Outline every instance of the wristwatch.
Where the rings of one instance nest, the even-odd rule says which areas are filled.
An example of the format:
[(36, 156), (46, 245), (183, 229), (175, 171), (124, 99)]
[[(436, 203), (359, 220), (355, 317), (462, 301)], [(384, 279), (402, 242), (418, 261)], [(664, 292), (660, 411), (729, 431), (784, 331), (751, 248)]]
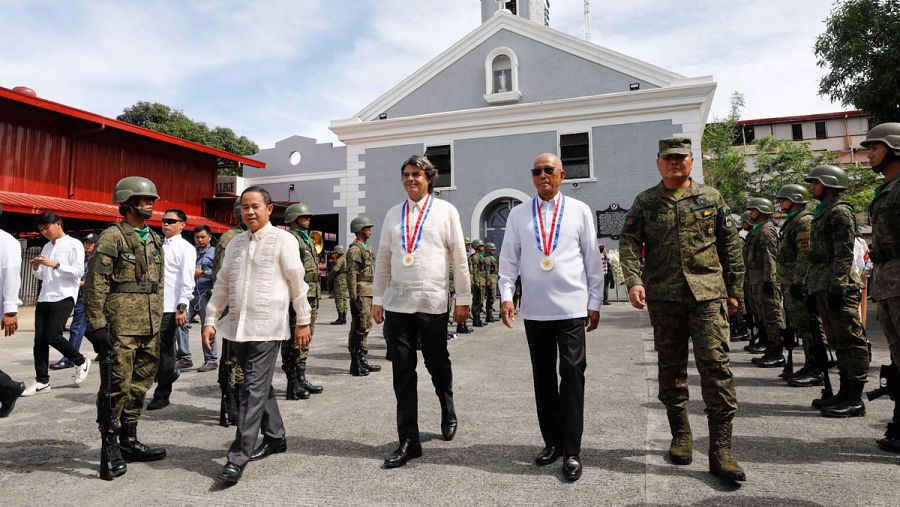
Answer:
[(177, 312), (182, 313), (184, 313), (187, 309), (187, 305), (183, 303), (179, 304), (178, 304), (176, 308)]

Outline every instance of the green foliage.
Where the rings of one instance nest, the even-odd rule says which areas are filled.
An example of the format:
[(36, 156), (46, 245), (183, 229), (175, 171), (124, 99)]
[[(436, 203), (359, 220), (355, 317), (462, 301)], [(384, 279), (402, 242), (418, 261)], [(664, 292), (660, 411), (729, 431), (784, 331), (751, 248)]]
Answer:
[(858, 165), (851, 165), (843, 168), (848, 172), (850, 180), (850, 185), (848, 189), (845, 193), (845, 197), (854, 207), (858, 213), (864, 213), (868, 218), (868, 207), (874, 198), (874, 188), (884, 182), (881, 176), (873, 171), (869, 168)]
[(811, 150), (809, 142), (798, 142), (787, 140), (780, 140), (770, 136), (754, 140), (757, 153), (754, 162), (756, 170), (750, 176), (748, 183), (748, 188), (752, 195), (772, 199), (783, 185), (791, 183), (804, 183), (804, 178), (810, 169), (819, 165), (837, 163), (838, 158), (828, 152), (820, 153), (815, 153)]
[(732, 210), (742, 210), (746, 204), (747, 197), (746, 188), (749, 177), (745, 163), (745, 156), (741, 149), (733, 145), (734, 140), (739, 132), (738, 122), (741, 109), (744, 105), (744, 99), (742, 93), (734, 92), (731, 96), (731, 110), (727, 119), (707, 125), (702, 140), (703, 167), (705, 183), (719, 190), (726, 202)]
[(819, 66), (828, 69), (828, 73), (820, 80), (819, 93), (843, 104), (864, 110), (873, 116), (873, 124), (891, 121), (900, 121), (900, 32), (900, 3), (896, 0), (847, 0), (836, 3), (826, 23), (826, 31), (817, 38), (814, 48)]
[[(231, 153), (244, 156), (252, 155), (259, 152), (259, 146), (244, 136), (238, 137), (232, 129), (221, 127), (209, 128), (205, 123), (195, 121), (189, 118), (180, 111), (158, 103), (152, 103), (140, 101), (133, 106), (125, 109), (116, 119), (129, 123), (191, 141), (199, 143)], [(241, 175), (242, 171), (240, 167), (220, 162), (219, 169), (219, 175)]]

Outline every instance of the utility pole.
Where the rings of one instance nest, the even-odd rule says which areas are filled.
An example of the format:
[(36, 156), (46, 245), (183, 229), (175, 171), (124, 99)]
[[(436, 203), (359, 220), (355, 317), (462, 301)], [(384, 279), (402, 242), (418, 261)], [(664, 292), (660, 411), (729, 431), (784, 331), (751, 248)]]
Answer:
[(583, 20), (584, 28), (584, 36), (586, 41), (591, 41), (591, 32), (590, 9), (590, 0), (584, 0), (584, 22)]

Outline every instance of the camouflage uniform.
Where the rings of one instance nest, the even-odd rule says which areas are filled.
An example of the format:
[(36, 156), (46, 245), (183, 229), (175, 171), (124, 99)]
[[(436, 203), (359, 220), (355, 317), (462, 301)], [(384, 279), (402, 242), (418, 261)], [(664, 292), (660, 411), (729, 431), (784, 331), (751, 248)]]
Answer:
[(359, 241), (354, 241), (350, 246), (346, 255), (348, 267), (347, 272), (347, 283), (350, 300), (359, 302), (360, 312), (353, 312), (354, 305), (351, 305), (351, 327), (348, 338), (348, 349), (352, 354), (357, 346), (363, 349), (367, 348), (367, 340), (368, 334), (373, 324), (372, 315), (372, 291), (373, 287), (375, 258), (368, 245)]
[(498, 282), (498, 265), (497, 258), (488, 252), (484, 257), (485, 272), (484, 275), (485, 287), (484, 294), (485, 298), (486, 322), (494, 322), (493, 311), (493, 307), (496, 296), (496, 289)]
[(334, 287), (333, 292), (337, 311), (339, 316), (339, 320), (347, 314), (347, 300), (349, 295), (348, 290), (346, 273), (347, 269), (346, 254), (341, 254), (336, 260), (332, 268), (332, 274)]
[(767, 340), (767, 353), (781, 355), (781, 350), (783, 346), (781, 332), (784, 326), (781, 310), (782, 298), (781, 290), (776, 282), (777, 270), (776, 257), (778, 249), (778, 231), (771, 219), (754, 226), (754, 231), (748, 247), (746, 270), (750, 285), (749, 293), (754, 314), (759, 318), (760, 325), (765, 327), (765, 332)]
[(859, 312), (862, 282), (852, 268), (857, 225), (853, 206), (837, 197), (818, 206), (812, 222), (811, 243), (808, 269), (805, 282), (808, 292), (814, 297), (827, 337), (837, 356), (837, 364), (842, 380), (865, 383), (869, 366), (869, 348), (862, 327)]
[(141, 415), (145, 394), (152, 385), (158, 368), (160, 349), (160, 332), (163, 310), (163, 254), (161, 238), (152, 230), (144, 242), (129, 224), (119, 223), (106, 229), (98, 238), (85, 283), (84, 292), (85, 314), (91, 331), (108, 326), (113, 338), (112, 393), (114, 421), (121, 421), (122, 425), (135, 424)]
[(484, 260), (480, 252), (476, 248), (475, 252), (469, 256), (470, 268), (470, 272), (472, 275), (472, 310), (473, 326), (480, 327), (484, 326), (480, 316), (484, 308), (483, 303), (485, 284), (485, 265)]
[[(620, 260), (627, 288), (643, 285), (658, 357), (659, 399), (665, 404), (673, 438), (670, 455), (675, 463), (690, 464), (693, 442), (687, 412), (688, 390), (687, 373), (689, 341), (692, 341), (695, 360), (701, 379), (701, 389), (710, 430), (710, 471), (731, 480), (744, 480), (744, 474), (731, 455), (732, 420), (737, 410), (735, 384), (729, 364), (728, 345), (729, 328), (726, 301), (728, 297), (740, 299), (743, 294), (744, 266), (741, 255), (741, 242), (727, 206), (717, 190), (692, 181), (688, 188), (668, 191), (662, 183), (639, 194), (628, 212), (620, 239)], [(660, 157), (671, 153), (690, 154), (690, 140), (682, 137), (660, 140)], [(679, 462), (674, 459), (676, 449), (683, 453)]]
[[(305, 374), (307, 362), (309, 355), (309, 346), (299, 348), (293, 339), (287, 339), (282, 344), (281, 352), (282, 360), (282, 367), (288, 377), (287, 400), (309, 398), (307, 393), (316, 394), (323, 392), (321, 386), (313, 385), (308, 382)], [(314, 332), (320, 298), (320, 284), (317, 254), (307, 231), (291, 227), (289, 231), (297, 241), (304, 269), (304, 280), (309, 287), (307, 297), (311, 312), (311, 319), (309, 324), (310, 336), (314, 336)], [(289, 308), (289, 329), (293, 330), (296, 324), (296, 315), (291, 304)]]
[(785, 310), (787, 321), (796, 336), (801, 339), (805, 357), (809, 360), (812, 356), (815, 337), (812, 330), (809, 313), (802, 297), (797, 297), (796, 288), (792, 291), (791, 286), (797, 286), (802, 287), (806, 274), (808, 265), (808, 254), (811, 243), (811, 230), (812, 214), (804, 209), (789, 214), (781, 229), (779, 247), (777, 256), (778, 270), (776, 278), (782, 289)]

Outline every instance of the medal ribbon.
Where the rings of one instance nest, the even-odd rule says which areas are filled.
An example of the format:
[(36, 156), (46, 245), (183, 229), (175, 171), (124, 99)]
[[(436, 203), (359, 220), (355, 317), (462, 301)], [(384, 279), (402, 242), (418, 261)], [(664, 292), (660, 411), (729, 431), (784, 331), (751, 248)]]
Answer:
[(418, 247), (421, 238), (422, 232), (433, 202), (430, 194), (426, 197), (426, 201), (422, 208), (424, 208), (420, 213), (411, 234), (409, 230), (409, 215), (411, 211), (409, 205), (409, 199), (405, 200), (402, 206), (401, 211), (403, 218), (401, 233), (401, 238), (402, 248), (409, 253), (413, 253)]
[(540, 209), (539, 201), (537, 196), (534, 198), (532, 210), (535, 235), (538, 249), (546, 256), (549, 256), (556, 248), (558, 244), (559, 231), (565, 204), (564, 197), (560, 192), (560, 197), (556, 204), (549, 234), (545, 234), (543, 215)]

